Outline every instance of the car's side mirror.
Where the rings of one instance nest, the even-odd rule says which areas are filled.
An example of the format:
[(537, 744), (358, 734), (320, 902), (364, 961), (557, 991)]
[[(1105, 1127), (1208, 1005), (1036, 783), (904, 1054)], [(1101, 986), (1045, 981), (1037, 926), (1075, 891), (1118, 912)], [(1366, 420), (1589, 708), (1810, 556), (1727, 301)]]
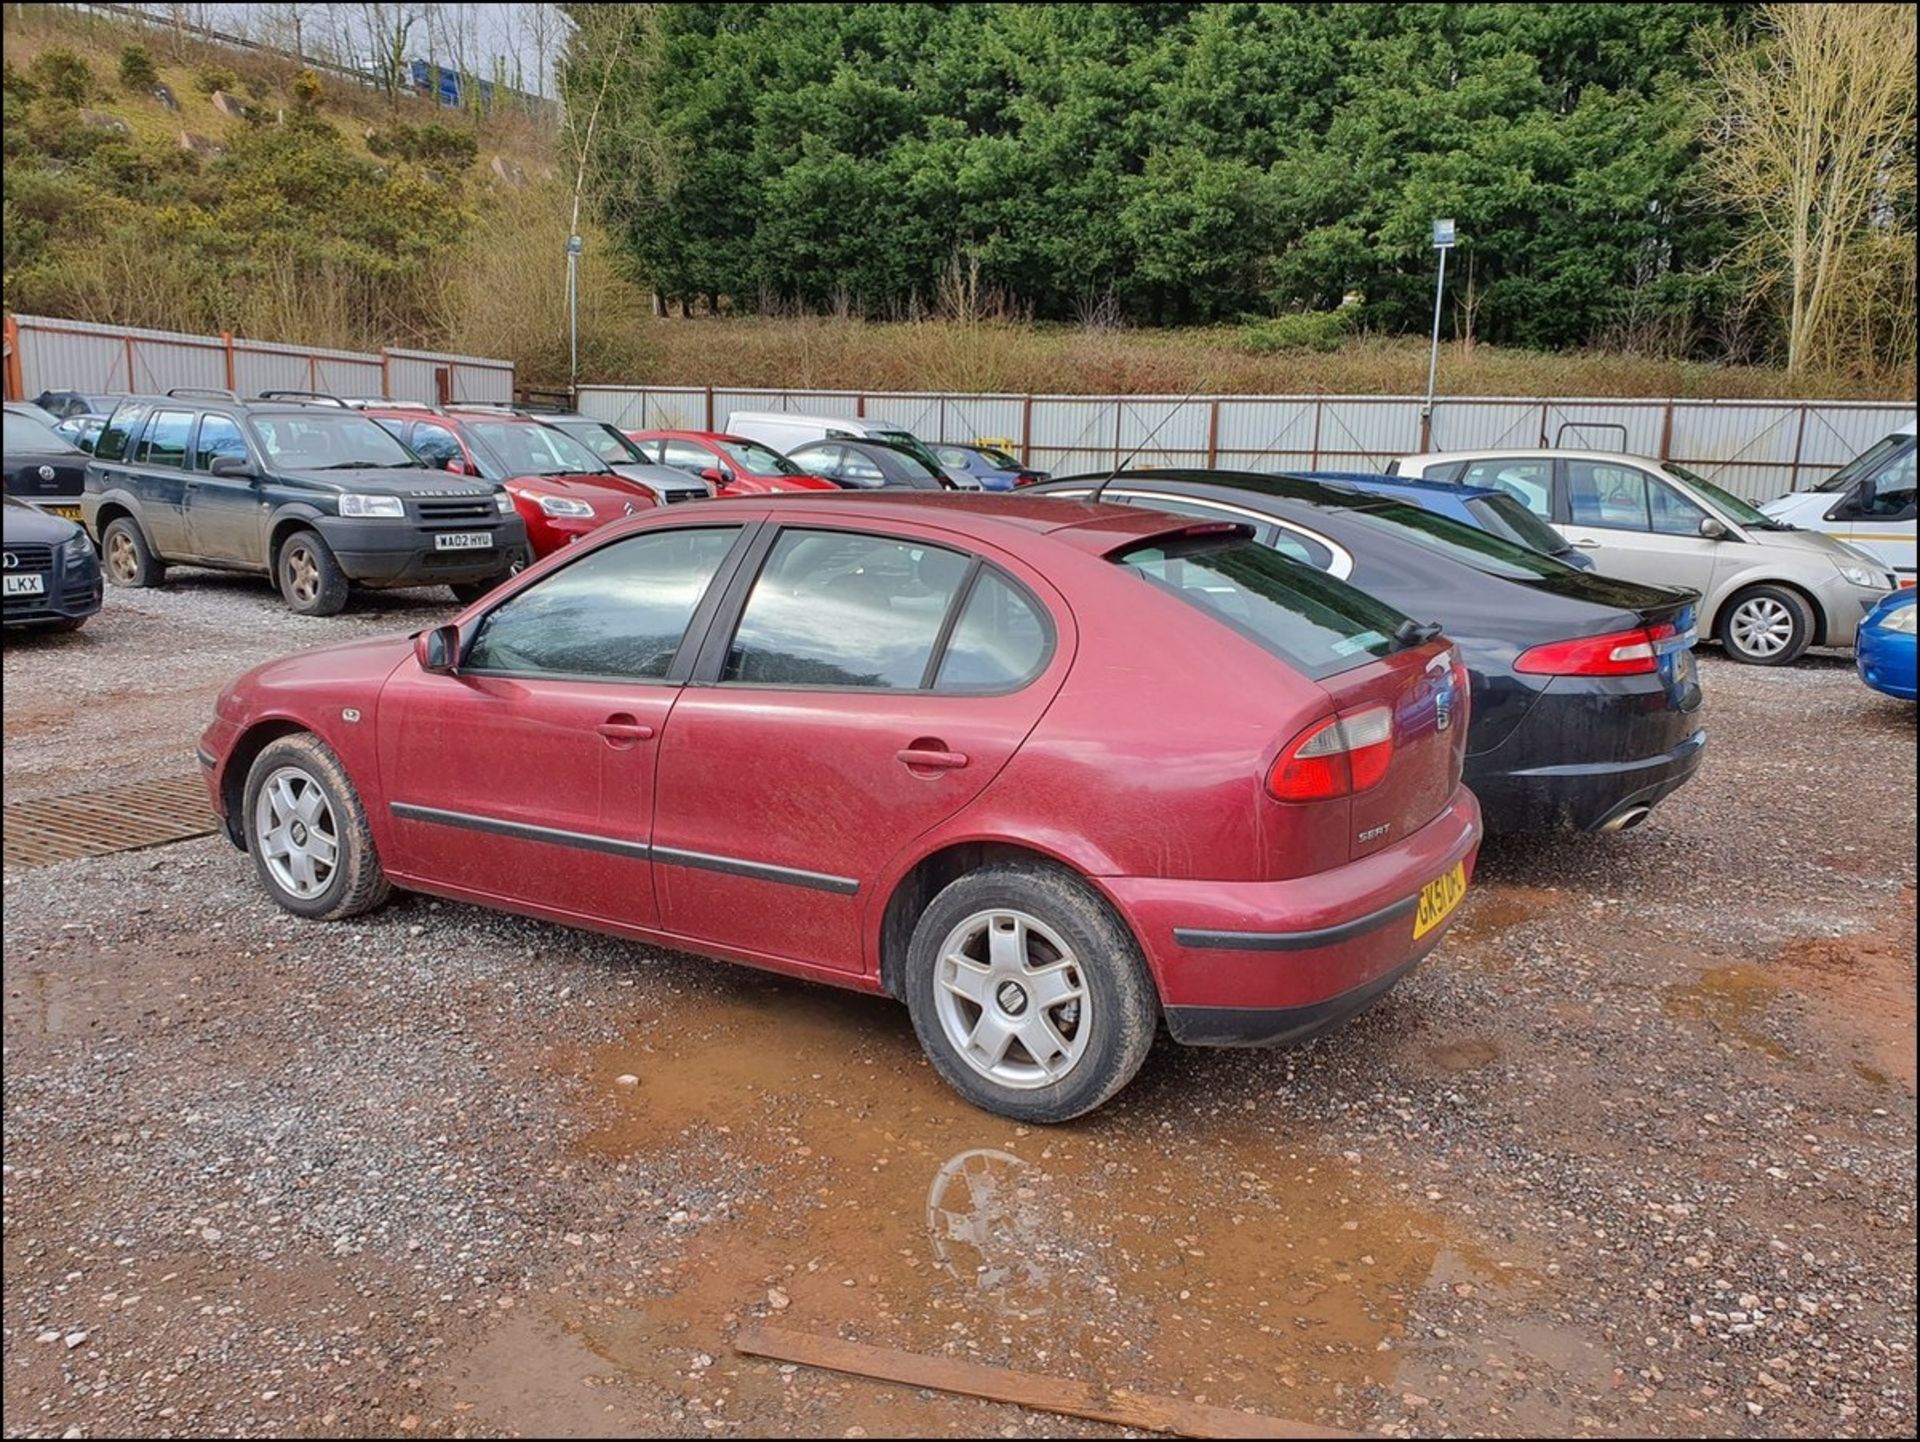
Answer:
[(460, 649), (460, 631), (457, 625), (447, 624), (420, 632), (415, 639), (416, 656), (423, 671), (432, 674), (452, 674), (457, 667)]
[(1699, 523), (1698, 530), (1702, 537), (1711, 540), (1718, 540), (1725, 539), (1730, 533), (1727, 527), (1718, 519), (1711, 517), (1703, 517)]
[(259, 472), (247, 457), (228, 455), (218, 455), (213, 458), (209, 466), (209, 472), (212, 476), (244, 479), (256, 477)]
[(445, 458), (440, 468), (451, 474), (464, 476), (471, 473), (463, 458), (457, 455), (453, 455)]
[(699, 477), (717, 486), (723, 486), (731, 483), (734, 478), (731, 472), (723, 467), (708, 467), (699, 472)]

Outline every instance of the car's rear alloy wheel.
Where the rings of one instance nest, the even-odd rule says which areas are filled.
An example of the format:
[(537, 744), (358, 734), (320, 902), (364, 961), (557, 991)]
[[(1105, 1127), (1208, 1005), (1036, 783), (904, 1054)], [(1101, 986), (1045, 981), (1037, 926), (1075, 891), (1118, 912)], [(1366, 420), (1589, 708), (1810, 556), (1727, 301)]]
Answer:
[(1806, 602), (1793, 592), (1777, 587), (1761, 586), (1742, 594), (1733, 601), (1721, 626), (1722, 639), (1731, 658), (1749, 665), (1784, 665), (1798, 658), (1812, 641), (1813, 621)]
[(364, 810), (336, 755), (315, 736), (301, 734), (276, 740), (263, 750), (248, 772), (244, 800), (247, 844), (268, 893), (285, 909), (313, 919), (332, 920), (360, 914), (381, 904), (391, 892), (373, 846)]
[(1018, 909), (989, 909), (967, 917), (949, 933), (940, 950), (936, 1003), (945, 1037), (962, 1060), (982, 1076), (1002, 1086), (1026, 1091), (1063, 1080), (1082, 1059), (1092, 1028), (1092, 1003), (1080, 965), (1070, 945), (1040, 919)]
[(1158, 997), (1132, 935), (1104, 899), (1068, 871), (1039, 862), (1003, 862), (981, 868), (952, 882), (929, 903), (915, 927), (902, 981), (915, 1029), (933, 1064), (947, 1082), (976, 1105), (1019, 1121), (1060, 1122), (1093, 1110), (1135, 1075), (1151, 1047), (1158, 1015)]
[(103, 560), (108, 581), (118, 587), (137, 588), (155, 586), (163, 579), (164, 567), (148, 546), (138, 524), (129, 517), (121, 516), (109, 523), (102, 538)]

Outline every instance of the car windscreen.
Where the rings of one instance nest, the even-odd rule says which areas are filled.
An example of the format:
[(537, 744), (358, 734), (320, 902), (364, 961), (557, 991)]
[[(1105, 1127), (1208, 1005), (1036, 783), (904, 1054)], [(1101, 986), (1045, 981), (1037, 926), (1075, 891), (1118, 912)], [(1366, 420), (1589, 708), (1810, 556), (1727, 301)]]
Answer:
[(1862, 477), (1875, 474), (1890, 457), (1903, 449), (1912, 450), (1916, 445), (1915, 435), (1908, 433), (1896, 433), (1885, 437), (1849, 462), (1814, 488), (1820, 492), (1837, 492), (1845, 490)]
[(1662, 462), (1663, 470), (1692, 487), (1730, 518), (1742, 526), (1755, 529), (1782, 530), (1797, 529), (1766, 515), (1753, 505), (1684, 468), (1671, 462)]
[(374, 420), (356, 413), (314, 411), (250, 416), (249, 422), (261, 447), (275, 468), (298, 470), (385, 469), (421, 468), (422, 462)]
[(803, 473), (801, 468), (785, 456), (760, 443), (736, 438), (722, 438), (716, 444), (742, 470), (751, 475), (797, 475)]
[(558, 423), (555, 428), (584, 445), (603, 461), (610, 465), (648, 463), (648, 459), (643, 452), (616, 429), (605, 422), (580, 422)]
[(1568, 549), (1568, 541), (1520, 501), (1508, 494), (1467, 498), (1465, 505), (1481, 522), (1485, 530), (1492, 534), (1552, 556)]
[(1394, 635), (1409, 618), (1346, 583), (1256, 542), (1247, 527), (1234, 526), (1156, 538), (1111, 555), (1110, 559), (1154, 586), (1200, 609), (1311, 678), (1318, 679), (1351, 669), (1392, 651)]
[(502, 460), (513, 475), (549, 475), (604, 472), (608, 467), (585, 446), (566, 433), (538, 424), (513, 421), (468, 421), (468, 429)]
[(6, 452), (78, 452), (75, 446), (44, 423), (34, 418), (8, 410), (4, 415), (3, 445)]

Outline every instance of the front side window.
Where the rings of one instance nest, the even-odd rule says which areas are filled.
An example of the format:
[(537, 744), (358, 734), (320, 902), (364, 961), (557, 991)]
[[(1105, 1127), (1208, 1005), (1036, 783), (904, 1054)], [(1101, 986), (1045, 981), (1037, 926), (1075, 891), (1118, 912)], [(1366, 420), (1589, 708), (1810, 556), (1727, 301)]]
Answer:
[(1657, 480), (1650, 485), (1648, 492), (1650, 527), (1657, 534), (1681, 536), (1699, 536), (1701, 523), (1709, 516), (1704, 509), (1672, 487)]
[[(1551, 460), (1489, 460), (1474, 462), (1466, 466), (1459, 478), (1466, 485), (1496, 490), (1517, 500), (1536, 516), (1547, 517), (1551, 510), (1552, 464)], [(1429, 472), (1429, 479), (1436, 478)]]
[(1347, 670), (1389, 653), (1393, 635), (1408, 618), (1346, 583), (1287, 558), (1252, 539), (1243, 527), (1230, 531), (1161, 539), (1123, 551), (1112, 559), (1144, 581), (1190, 603), (1315, 680)]
[(135, 463), (159, 467), (185, 468), (188, 445), (195, 417), (193, 413), (163, 410), (156, 412), (141, 443)]
[(693, 614), (739, 532), (737, 527), (676, 528), (646, 533), (602, 546), (517, 593), (483, 617), (467, 650), (464, 666), (474, 671), (623, 680), (664, 679), (680, 647)]
[(1863, 489), (1862, 507), (1866, 514), (1877, 519), (1912, 519), (1916, 501), (1916, 450), (1910, 443), (1905, 450), (1873, 476)]
[(1573, 523), (1610, 528), (1646, 531), (1651, 529), (1648, 505), (1648, 476), (1637, 468), (1582, 460), (1569, 460), (1567, 464), (1570, 516)]
[(237, 424), (232, 418), (223, 415), (207, 414), (202, 417), (195, 446), (194, 465), (198, 471), (210, 471), (214, 458), (226, 456), (249, 459), (246, 444)]
[(1913, 475), (1913, 458), (1916, 443), (1914, 435), (1897, 433), (1885, 437), (1842, 467), (1814, 489), (1823, 492), (1838, 492), (1846, 490), (1863, 477), (1871, 475), (1886, 465), (1901, 452), (1905, 451), (1908, 476)]
[(420, 463), (399, 441), (369, 418), (359, 413), (310, 411), (251, 417), (251, 427), (263, 451), (276, 468), (295, 470), (416, 469)]
[(459, 441), (453, 432), (444, 427), (423, 422), (415, 425), (412, 444), (414, 451), (431, 465), (442, 468), (451, 460), (464, 460), (464, 453)]
[(703, 471), (715, 469), (717, 464), (715, 456), (703, 446), (682, 440), (668, 439), (662, 443), (663, 464), (698, 475)]
[(971, 562), (958, 552), (914, 541), (836, 531), (788, 530), (777, 539), (749, 595), (728, 653), (723, 682), (896, 690), (919, 689), (927, 684), (927, 672), (944, 620)]

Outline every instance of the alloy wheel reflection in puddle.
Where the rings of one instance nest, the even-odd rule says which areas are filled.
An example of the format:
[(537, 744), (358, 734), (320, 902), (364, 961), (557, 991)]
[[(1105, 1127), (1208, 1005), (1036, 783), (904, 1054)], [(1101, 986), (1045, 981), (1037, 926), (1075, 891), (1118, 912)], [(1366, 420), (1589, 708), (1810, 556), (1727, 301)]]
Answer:
[(1062, 1214), (1043, 1197), (1039, 1174), (1028, 1161), (1004, 1151), (979, 1148), (959, 1152), (938, 1169), (929, 1188), (926, 1210), (928, 1236), (935, 1262), (948, 1275), (1004, 1310), (1029, 1314), (1043, 1312), (1051, 1299), (1053, 1270), (1076, 1252), (1057, 1233)]

